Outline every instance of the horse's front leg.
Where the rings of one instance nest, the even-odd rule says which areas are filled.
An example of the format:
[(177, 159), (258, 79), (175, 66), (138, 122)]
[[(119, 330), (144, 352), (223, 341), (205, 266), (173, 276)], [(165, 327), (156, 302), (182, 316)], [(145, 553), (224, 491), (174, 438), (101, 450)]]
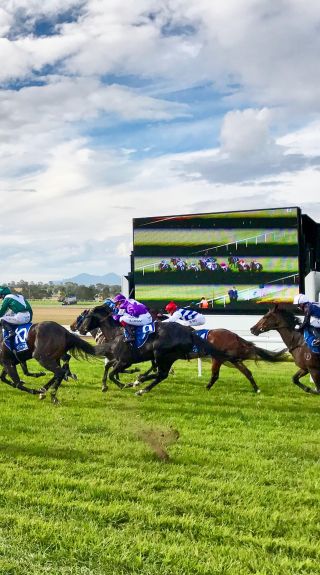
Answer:
[(25, 376), (37, 378), (47, 375), (46, 374), (45, 372), (36, 372), (38, 373), (30, 372), (25, 361), (20, 363), (23, 372)]
[(108, 377), (108, 373), (110, 369), (116, 362), (116, 360), (110, 360), (107, 358), (105, 358), (105, 364), (103, 376), (102, 381), (102, 386), (101, 390), (102, 392), (106, 392), (108, 390), (107, 381)]
[[(40, 390), (34, 389), (30, 389), (25, 387), (24, 383), (20, 378), (15, 365), (11, 363), (7, 362), (4, 363), (4, 367), (3, 371), (1, 375), (4, 373), (4, 379), (2, 376), (1, 378), (3, 382), (13, 387), (30, 394), (35, 395), (40, 393)], [(5, 376), (7, 373), (12, 381), (10, 382)]]

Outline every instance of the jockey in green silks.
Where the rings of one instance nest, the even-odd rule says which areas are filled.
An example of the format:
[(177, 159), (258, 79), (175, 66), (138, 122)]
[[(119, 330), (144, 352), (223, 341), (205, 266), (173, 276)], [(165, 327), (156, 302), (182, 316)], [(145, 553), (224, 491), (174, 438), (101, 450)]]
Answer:
[(8, 330), (8, 340), (7, 340), (12, 351), (14, 346), (15, 331), (17, 326), (32, 321), (33, 312), (29, 302), (20, 294), (12, 294), (10, 288), (6, 286), (0, 286), (0, 298), (2, 302), (0, 309), (0, 319), (2, 326)]

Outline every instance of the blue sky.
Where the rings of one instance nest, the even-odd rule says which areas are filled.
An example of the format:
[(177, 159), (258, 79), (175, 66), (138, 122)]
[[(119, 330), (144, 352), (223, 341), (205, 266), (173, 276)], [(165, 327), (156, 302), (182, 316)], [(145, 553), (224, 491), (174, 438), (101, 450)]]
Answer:
[(68, 277), (83, 272), (101, 274), (109, 272), (126, 273), (129, 268), (132, 217), (298, 205), (313, 218), (320, 222), (320, 131), (319, 38), (320, 4), (314, 0), (304, 3), (299, 0), (224, 0), (98, 0), (0, 0), (0, 190), (1, 204), (0, 237), (2, 248), (1, 282), (23, 279), (44, 281)]

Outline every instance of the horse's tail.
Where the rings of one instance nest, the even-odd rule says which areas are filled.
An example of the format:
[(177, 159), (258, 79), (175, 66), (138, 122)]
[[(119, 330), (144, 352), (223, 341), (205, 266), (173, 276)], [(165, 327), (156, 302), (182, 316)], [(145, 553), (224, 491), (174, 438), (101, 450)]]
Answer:
[(195, 330), (192, 330), (192, 341), (193, 345), (198, 351), (200, 355), (202, 354), (206, 356), (210, 356), (214, 359), (218, 359), (221, 363), (230, 362), (233, 364), (237, 362), (240, 358), (235, 357), (228, 353), (229, 352), (224, 352), (213, 345), (206, 340), (201, 338), (196, 332)]
[(73, 357), (78, 358), (84, 358), (88, 359), (88, 356), (96, 356), (95, 347), (88, 342), (82, 339), (74, 333), (69, 333), (68, 331), (67, 347), (66, 351), (70, 351)]
[(288, 350), (285, 348), (279, 351), (270, 351), (260, 347), (253, 345), (252, 354), (251, 359), (258, 360), (263, 360), (269, 362), (279, 362), (284, 360), (284, 357)]

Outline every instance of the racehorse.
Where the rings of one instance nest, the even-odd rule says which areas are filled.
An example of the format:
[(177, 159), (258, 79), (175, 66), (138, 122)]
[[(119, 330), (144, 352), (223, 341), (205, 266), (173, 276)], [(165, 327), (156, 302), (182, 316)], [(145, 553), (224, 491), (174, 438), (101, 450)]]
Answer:
[[(209, 352), (208, 355), (212, 355), (212, 371), (211, 378), (207, 386), (209, 390), (218, 379), (221, 366), (226, 360), (232, 362), (233, 366), (239, 370), (249, 381), (256, 392), (260, 391), (256, 383), (250, 370), (243, 363), (244, 360), (252, 359), (257, 360), (261, 359), (270, 362), (279, 361), (285, 350), (278, 352), (270, 352), (256, 346), (252, 343), (245, 340), (236, 334), (228, 330), (222, 329), (208, 330), (207, 344), (209, 344), (209, 350), (217, 350), (223, 355), (219, 358), (219, 354), (214, 355)], [(106, 306), (99, 306), (92, 310), (91, 317), (87, 316), (80, 329), (80, 333), (85, 333), (85, 330), (89, 331), (93, 327), (99, 325), (109, 342), (112, 342), (107, 351), (116, 355), (117, 347), (123, 340), (123, 334), (116, 336), (116, 328), (110, 314), (106, 314)], [(162, 327), (173, 325), (192, 331), (199, 341), (204, 342), (199, 337), (195, 331), (175, 323), (169, 324), (163, 322)], [(188, 359), (199, 357), (199, 353), (192, 351), (188, 352)], [(148, 373), (139, 376), (140, 383), (144, 382)], [(120, 388), (124, 386), (115, 379), (112, 379), (110, 373), (110, 377)], [(146, 388), (147, 392), (151, 389)], [(186, 359), (185, 355), (182, 359)]]
[(255, 272), (259, 272), (263, 271), (263, 267), (261, 263), (256, 261), (257, 260), (253, 260), (252, 262), (251, 260), (250, 267), (251, 271)]
[[(252, 334), (257, 336), (262, 333), (272, 330), (277, 330), (294, 359), (295, 363), (299, 368), (292, 378), (293, 383), (308, 393), (316, 394), (320, 394), (320, 354), (313, 353), (306, 344), (303, 335), (294, 328), (301, 323), (299, 318), (287, 310), (279, 308), (276, 303), (251, 329)], [(316, 386), (315, 390), (301, 383), (300, 379), (309, 373), (310, 374)]]
[[(226, 353), (228, 352), (232, 357), (238, 358), (233, 367), (237, 368), (248, 380), (256, 393), (260, 393), (260, 389), (256, 383), (252, 373), (246, 365), (242, 362), (249, 359), (257, 361), (262, 360), (269, 362), (274, 362), (281, 361), (286, 350), (286, 348), (278, 352), (274, 352), (266, 350), (255, 345), (255, 344), (244, 339), (232, 331), (225, 329), (214, 329), (208, 331), (207, 340), (209, 344), (213, 345), (218, 349)], [(211, 378), (207, 386), (208, 391), (218, 379), (222, 362), (212, 357)]]
[(162, 260), (158, 266), (158, 270), (161, 271), (171, 271), (171, 267), (168, 261), (164, 260)]
[[(111, 318), (112, 320), (113, 329), (108, 332), (102, 333), (100, 327), (93, 327), (84, 332), (80, 332), (84, 335), (90, 331), (91, 336), (94, 338), (97, 344), (109, 343), (113, 342), (115, 338), (119, 337), (123, 338), (124, 334), (124, 330), (122, 326)], [(112, 352), (112, 346), (106, 346), (105, 351), (105, 364), (102, 382), (102, 392), (106, 392), (108, 389), (107, 383), (108, 373), (113, 364), (114, 356)], [(75, 320), (70, 326), (71, 331), (74, 332), (79, 331), (86, 317), (90, 311), (90, 309), (85, 309)], [(136, 373), (140, 371), (137, 367), (131, 370), (125, 370), (125, 373)], [(94, 319), (91, 324), (95, 325)], [(152, 367), (150, 371), (154, 368)]]
[[(136, 395), (141, 395), (149, 391), (156, 385), (167, 378), (171, 367), (176, 360), (209, 355), (222, 363), (229, 361), (233, 362), (237, 361), (228, 354), (217, 349), (200, 338), (195, 330), (175, 322), (155, 322), (155, 332), (150, 334), (147, 340), (140, 349), (134, 348), (124, 340), (123, 334), (115, 337), (115, 323), (112, 317), (112, 310), (105, 305), (92, 308), (84, 319), (79, 331), (83, 334), (99, 326), (108, 341), (104, 344), (97, 346), (99, 354), (113, 354), (112, 369), (108, 377), (120, 388), (124, 387), (117, 376), (135, 363), (147, 361), (156, 361), (157, 373), (153, 374), (149, 373), (144, 374), (139, 377), (141, 383), (150, 380), (150, 384), (138, 391)], [(133, 386), (129, 383), (126, 387)], [(194, 352), (196, 347), (198, 351)]]
[(179, 257), (175, 257), (170, 260), (176, 271), (186, 271), (188, 267), (188, 265), (186, 261)]
[[(17, 360), (14, 354), (7, 347), (3, 342), (0, 348), (0, 360), (6, 372), (12, 380), (13, 386), (23, 391), (35, 394), (39, 394), (41, 398), (44, 398), (47, 391), (52, 387), (51, 396), (52, 403), (58, 403), (56, 395), (62, 380), (70, 374), (68, 362), (70, 358), (69, 352), (76, 357), (81, 357), (96, 356), (95, 347), (84, 341), (79, 337), (71, 333), (61, 325), (53, 321), (45, 321), (32, 325), (29, 331), (26, 341), (29, 349), (16, 353), (20, 362), (25, 362), (32, 358), (36, 359), (41, 366), (53, 373), (53, 377), (39, 390), (30, 390), (24, 386), (20, 379), (16, 368), (17, 364)], [(61, 367), (60, 363), (61, 359), (66, 361)]]

